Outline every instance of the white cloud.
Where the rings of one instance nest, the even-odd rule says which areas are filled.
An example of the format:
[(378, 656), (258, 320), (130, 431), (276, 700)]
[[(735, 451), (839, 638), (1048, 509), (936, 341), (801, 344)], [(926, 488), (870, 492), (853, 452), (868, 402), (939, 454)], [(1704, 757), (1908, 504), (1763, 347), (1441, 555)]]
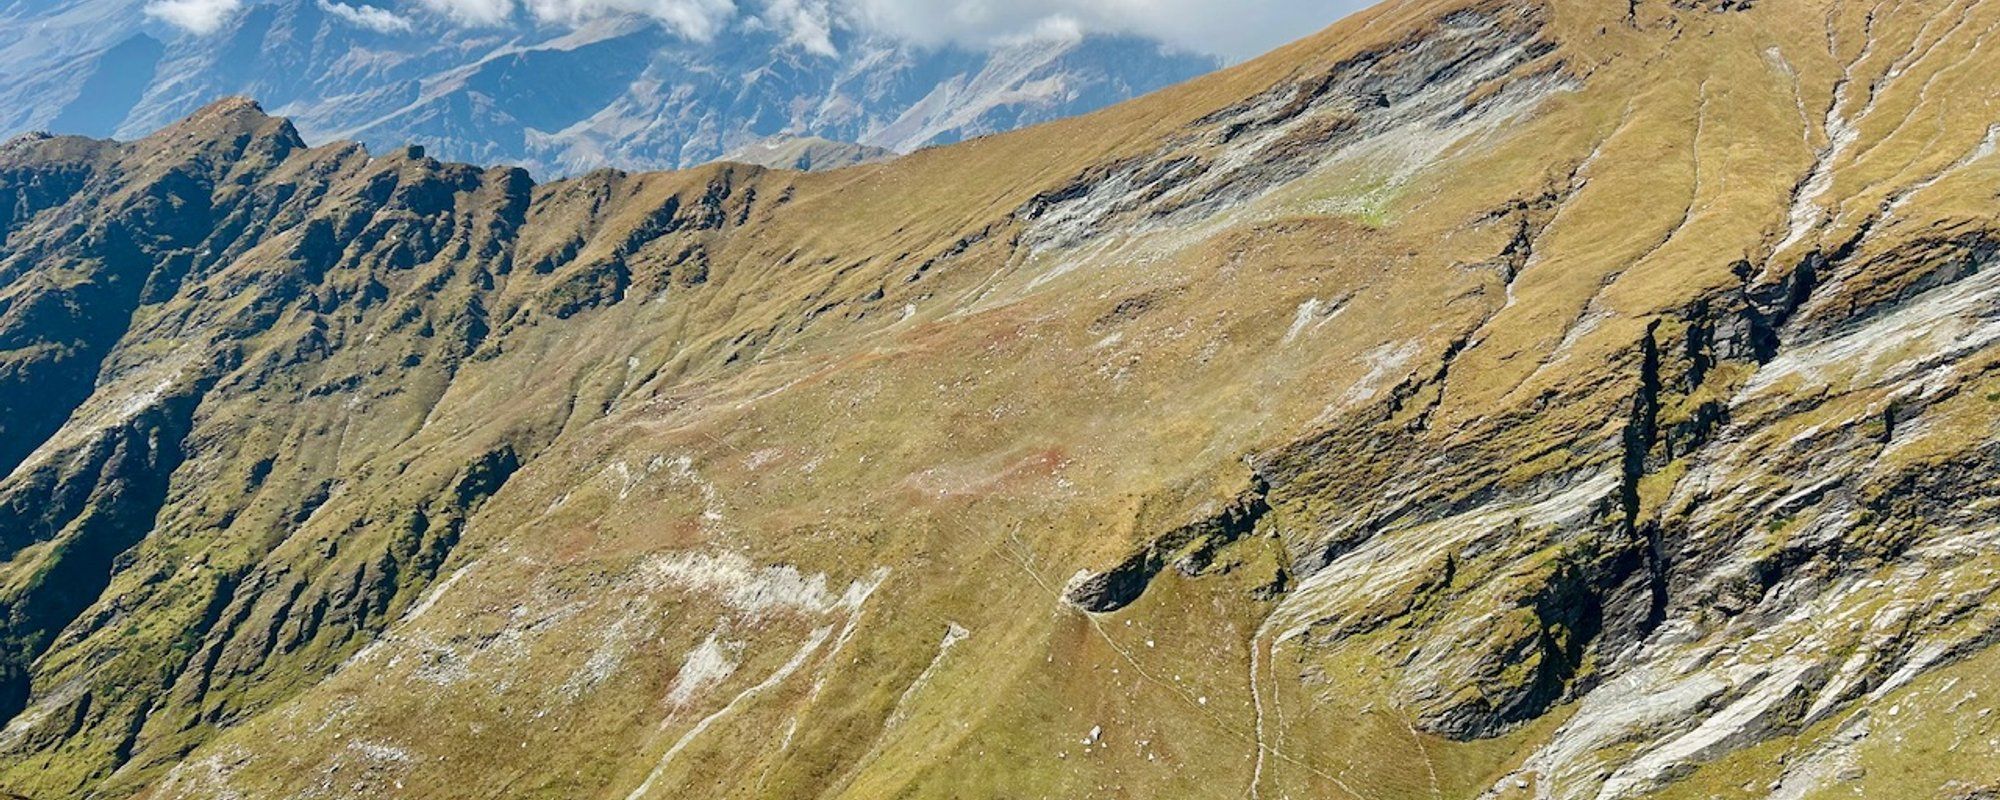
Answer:
[(760, 14), (752, 18), (752, 22), (765, 24), (784, 33), (788, 42), (812, 53), (830, 57), (839, 55), (832, 41), (835, 13), (827, 0), (769, 0)]
[(664, 23), (686, 37), (700, 41), (711, 40), (737, 17), (737, 8), (733, 0), (525, 0), (528, 12), (538, 20), (574, 24), (609, 15), (634, 14), (651, 17)]
[(206, 35), (215, 32), (241, 9), (243, 0), (154, 0), (143, 7), (143, 12), (147, 15), (197, 35)]
[(739, 15), (735, 0), (522, 0), (518, 8), (515, 0), (416, 0), (420, 5), (461, 25), (472, 27), (490, 27), (503, 25), (515, 18), (517, 10), (524, 10), (529, 18), (540, 22), (576, 25), (606, 16), (631, 15), (649, 17), (662, 22), (682, 35), (698, 41), (709, 41), (729, 26)]
[(400, 33), (412, 30), (412, 22), (407, 18), (380, 7), (361, 5), (354, 5), (326, 0), (319, 0), (318, 4), (321, 9), (351, 24), (380, 33)]
[(488, 27), (502, 25), (514, 14), (515, 6), (513, 0), (418, 0), (420, 5), (459, 24), (471, 27)]

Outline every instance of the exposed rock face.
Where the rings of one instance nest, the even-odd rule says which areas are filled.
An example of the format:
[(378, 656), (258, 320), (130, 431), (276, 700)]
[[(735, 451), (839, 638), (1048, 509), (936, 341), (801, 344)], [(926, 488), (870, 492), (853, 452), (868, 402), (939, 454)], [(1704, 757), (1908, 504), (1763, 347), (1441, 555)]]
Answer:
[(1781, 0), (1726, 6), (1441, 0), (1385, 6), (1268, 58), (1091, 116), (822, 175), (729, 164), (648, 176), (606, 170), (537, 185), (523, 170), (442, 163), (416, 148), (307, 147), (289, 123), (230, 101), (132, 143), (27, 136), (0, 157), (0, 717), (0, 787), (32, 797), (1542, 797), (1978, 797), (2000, 782), (2000, 268), (2000, 163), (1989, 79), (2000, 64), (2000, 6), (1966, 0), (1938, 9)]
[[(1170, 530), (1115, 567), (1102, 573), (1078, 572), (1064, 592), (1067, 602), (1084, 611), (1099, 614), (1117, 611), (1137, 602), (1154, 579), (1170, 565), (1188, 577), (1198, 577), (1214, 565), (1219, 551), (1254, 533), (1258, 524), (1270, 510), (1266, 498), (1267, 488), (1260, 486), (1235, 499), (1215, 514)], [(1273, 593), (1282, 588), (1282, 572), (1265, 589)]]
[[(801, 43), (749, 14), (708, 42), (691, 39), (670, 25), (642, 17), (594, 19), (572, 27), (517, 20), (463, 27), (420, 5), (408, 8), (310, 0), (256, 0), (211, 34), (133, 33), (149, 24), (138, 1), (100, 0), (54, 4), (35, 0), (15, 6), (0, 46), (0, 135), (36, 130), (96, 136), (141, 137), (222, 96), (251, 96), (294, 121), (312, 140), (355, 139), (381, 151), (418, 141), (439, 158), (520, 165), (545, 178), (601, 168), (672, 169), (721, 159), (774, 138), (820, 137), (873, 150), (904, 152), (1090, 111), (1215, 69), (1215, 60), (1129, 37), (1050, 38), (1011, 44), (986, 52), (950, 47), (922, 47), (835, 24), (823, 47)], [(401, 24), (378, 30), (356, 22), (356, 8), (367, 8)], [(856, 159), (849, 157), (807, 161), (837, 167)]]
[(725, 155), (721, 160), (780, 169), (807, 171), (820, 171), (888, 160), (896, 156), (895, 151), (832, 141), (815, 137), (777, 137), (740, 148)]

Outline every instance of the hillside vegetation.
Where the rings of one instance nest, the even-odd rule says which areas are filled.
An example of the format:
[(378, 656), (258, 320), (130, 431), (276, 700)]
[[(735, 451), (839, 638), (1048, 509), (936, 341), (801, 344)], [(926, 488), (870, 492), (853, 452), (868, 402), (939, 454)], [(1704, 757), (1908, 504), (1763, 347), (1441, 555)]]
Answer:
[(233, 100), (130, 144), (31, 136), (0, 156), (0, 786), (27, 797), (264, 798), (1277, 798), (1990, 797), (2000, 786), (2000, 270), (2000, 5), (1973, 0), (1410, 0), (1383, 5), (1259, 60), (1093, 115), (827, 173), (723, 164), (661, 175), (603, 171), (538, 186), (523, 173), (303, 141), (288, 123)]

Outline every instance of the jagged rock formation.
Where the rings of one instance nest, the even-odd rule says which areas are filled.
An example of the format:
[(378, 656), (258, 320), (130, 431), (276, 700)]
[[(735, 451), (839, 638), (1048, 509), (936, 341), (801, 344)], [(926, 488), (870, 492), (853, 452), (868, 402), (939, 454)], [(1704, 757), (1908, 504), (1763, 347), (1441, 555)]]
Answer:
[(307, 146), (288, 123), (228, 102), (131, 144), (31, 136), (0, 150), (0, 626), (0, 787), (31, 797), (1346, 797), (1369, 798), (1981, 797), (1999, 786), (2000, 396), (2000, 117), (1992, 110), (2000, 5), (1794, 0), (1715, 4), (1417, 0), (1383, 6), (1267, 58), (1087, 117), (820, 175), (725, 164), (650, 176), (601, 171), (558, 182), (347, 145)]
[(404, 7), (308, 0), (252, 0), (213, 33), (193, 35), (150, 23), (139, 0), (26, 0), (9, 7), (0, 35), (0, 136), (33, 131), (140, 138), (223, 96), (251, 96), (295, 122), (310, 140), (352, 139), (382, 150), (418, 142), (442, 159), (519, 165), (546, 179), (599, 168), (674, 169), (715, 161), (768, 141), (818, 137), (861, 145), (843, 158), (813, 160), (838, 167), (873, 149), (903, 152), (1091, 111), (1215, 69), (1215, 60), (1130, 36), (1057, 36), (1004, 44), (989, 51), (912, 45), (836, 17), (822, 41), (807, 43), (750, 12), (708, 40), (693, 39), (672, 24), (633, 14), (559, 25), (518, 18), (467, 27), (450, 21), (435, 5)]

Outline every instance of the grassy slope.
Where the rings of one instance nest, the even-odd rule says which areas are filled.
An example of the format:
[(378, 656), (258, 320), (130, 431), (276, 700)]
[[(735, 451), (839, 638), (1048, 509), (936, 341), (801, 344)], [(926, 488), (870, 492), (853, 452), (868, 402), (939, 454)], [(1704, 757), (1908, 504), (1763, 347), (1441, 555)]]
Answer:
[[(1735, 290), (1739, 259), (1782, 277), (1812, 243), (1779, 254), (1793, 189), (1827, 140), (1820, 118), (1863, 25), (1860, 6), (1769, 2), (1732, 14), (1556, 4), (1547, 21), (1577, 88), (1412, 166), (1388, 157), (1332, 161), (1212, 223), (1112, 236), (1111, 244), (1036, 256), (1010, 249), (1014, 210), (1096, 165), (1143, 157), (1209, 113), (1431, 27), (1450, 2), (1386, 5), (1267, 58), (1104, 113), (825, 175), (792, 175), (725, 166), (657, 177), (600, 175), (538, 188), (512, 260), (524, 266), (583, 230), (584, 246), (551, 273), (462, 270), (442, 259), (411, 272), (375, 271), (391, 299), (335, 325), (333, 355), (307, 369), (257, 367), (329, 323), (293, 310), (244, 346), (246, 367), (202, 404), (204, 440), (161, 524), (101, 605), (146, 608), (77, 634), (38, 664), (40, 695), (74, 677), (145, 687), (128, 677), (177, 646), (244, 660), (243, 672), (147, 717), (133, 766), (108, 778), (110, 791), (169, 796), (623, 797), (651, 777), (658, 796), (1476, 796), (1569, 719), (1560, 707), (1500, 737), (1462, 743), (1418, 730), (1424, 676), (1407, 665), (1442, 646), (1476, 657), (1537, 635), (1532, 615), (1515, 614), (1468, 639), (1449, 632), (1494, 608), (1523, 610), (1564, 556), (1568, 533), (1526, 531), (1495, 553), (1466, 557), (1447, 591), (1388, 569), (1345, 579), (1380, 591), (1387, 624), (1331, 643), (1274, 646), (1257, 632), (1274, 605), (1255, 592), (1325, 532), (1355, 518), (1414, 552), (1435, 530), (1375, 513), (1403, 496), (1441, 503), (1616, 465), (1649, 322), (1681, 330), (1685, 308)], [(533, 458), (470, 522), (438, 574), (449, 588), (427, 605), (428, 581), (399, 585), (378, 618), (395, 621), (382, 645), (351, 661), (367, 637), (310, 636), (261, 660), (220, 633), (183, 647), (220, 574), (272, 581), (240, 602), (282, 629), (288, 574), (338, 588), (477, 459), (505, 445)], [(1956, 60), (1915, 63), (1886, 86), (1825, 198), (1842, 200), (1825, 237), (1829, 251), (1881, 197), (1951, 164), (1978, 145), (1983, 51), (1959, 41)], [(1088, 618), (1056, 600), (1071, 572), (1100, 567), (1243, 490), (1246, 458), (1337, 433), (1266, 525), (1198, 580), (1168, 572), (1130, 609)], [(1981, 162), (1935, 183), (1866, 246), (1888, 253), (1942, 225), (1989, 218), (1993, 168)], [(84, 736), (51, 746), (13, 744), (8, 785), (54, 796), (105, 778), (107, 744)], [(434, 370), (397, 367), (428, 344), (403, 309), (448, 330), (455, 301), (480, 298), (495, 331), (477, 355)], [(623, 235), (674, 196), (690, 204), (721, 184), (741, 225), (619, 250)], [(1897, 456), (1945, 463), (1992, 437), (1986, 394), (1973, 388)], [(229, 305), (185, 294), (144, 313), (120, 359), (135, 363), (171, 352), (170, 323)], [(1768, 783), (1765, 751), (1829, 735), (1815, 729), (1715, 762), (1676, 791)], [(1882, 14), (1859, 84), (1890, 72), (1905, 43), (1943, 35), (1908, 11)], [(688, 553), (741, 556), (769, 603), (676, 571)], [(637, 265), (624, 299), (559, 319), (548, 310), (594, 285), (614, 257)], [(1646, 515), (1664, 518), (1681, 464), (1663, 463), (1641, 490)], [(734, 668), (673, 700), (706, 641)], [(250, 253), (206, 279), (221, 298), (272, 263)], [(1891, 260), (1845, 281), (1828, 305), (1904, 277)], [(1511, 284), (1493, 263), (1524, 221), (1534, 245)], [(782, 563), (866, 602), (822, 598), (765, 569)], [(1938, 713), (1940, 673), (1911, 689), (1907, 719)], [(705, 281), (665, 268), (693, 238), (705, 246)], [(382, 170), (450, 170), (386, 160), (339, 179), (338, 198)], [(1728, 398), (1756, 367), (1741, 363), (1701, 391)], [(1814, 410), (1835, 423), (1873, 411), (1860, 397)], [(330, 477), (340, 488), (301, 519), (296, 499)], [(1885, 745), (1863, 757), (1904, 764), (1914, 750)], [(1783, 438), (1789, 410), (1750, 416)], [(466, 209), (494, 190), (491, 175), (460, 195)], [(1752, 506), (1718, 527), (1763, 528)], [(1312, 301), (1346, 304), (1329, 318), (1299, 312)], [(1966, 5), (1968, 37), (1994, 12)], [(970, 634), (939, 654), (952, 625)]]

